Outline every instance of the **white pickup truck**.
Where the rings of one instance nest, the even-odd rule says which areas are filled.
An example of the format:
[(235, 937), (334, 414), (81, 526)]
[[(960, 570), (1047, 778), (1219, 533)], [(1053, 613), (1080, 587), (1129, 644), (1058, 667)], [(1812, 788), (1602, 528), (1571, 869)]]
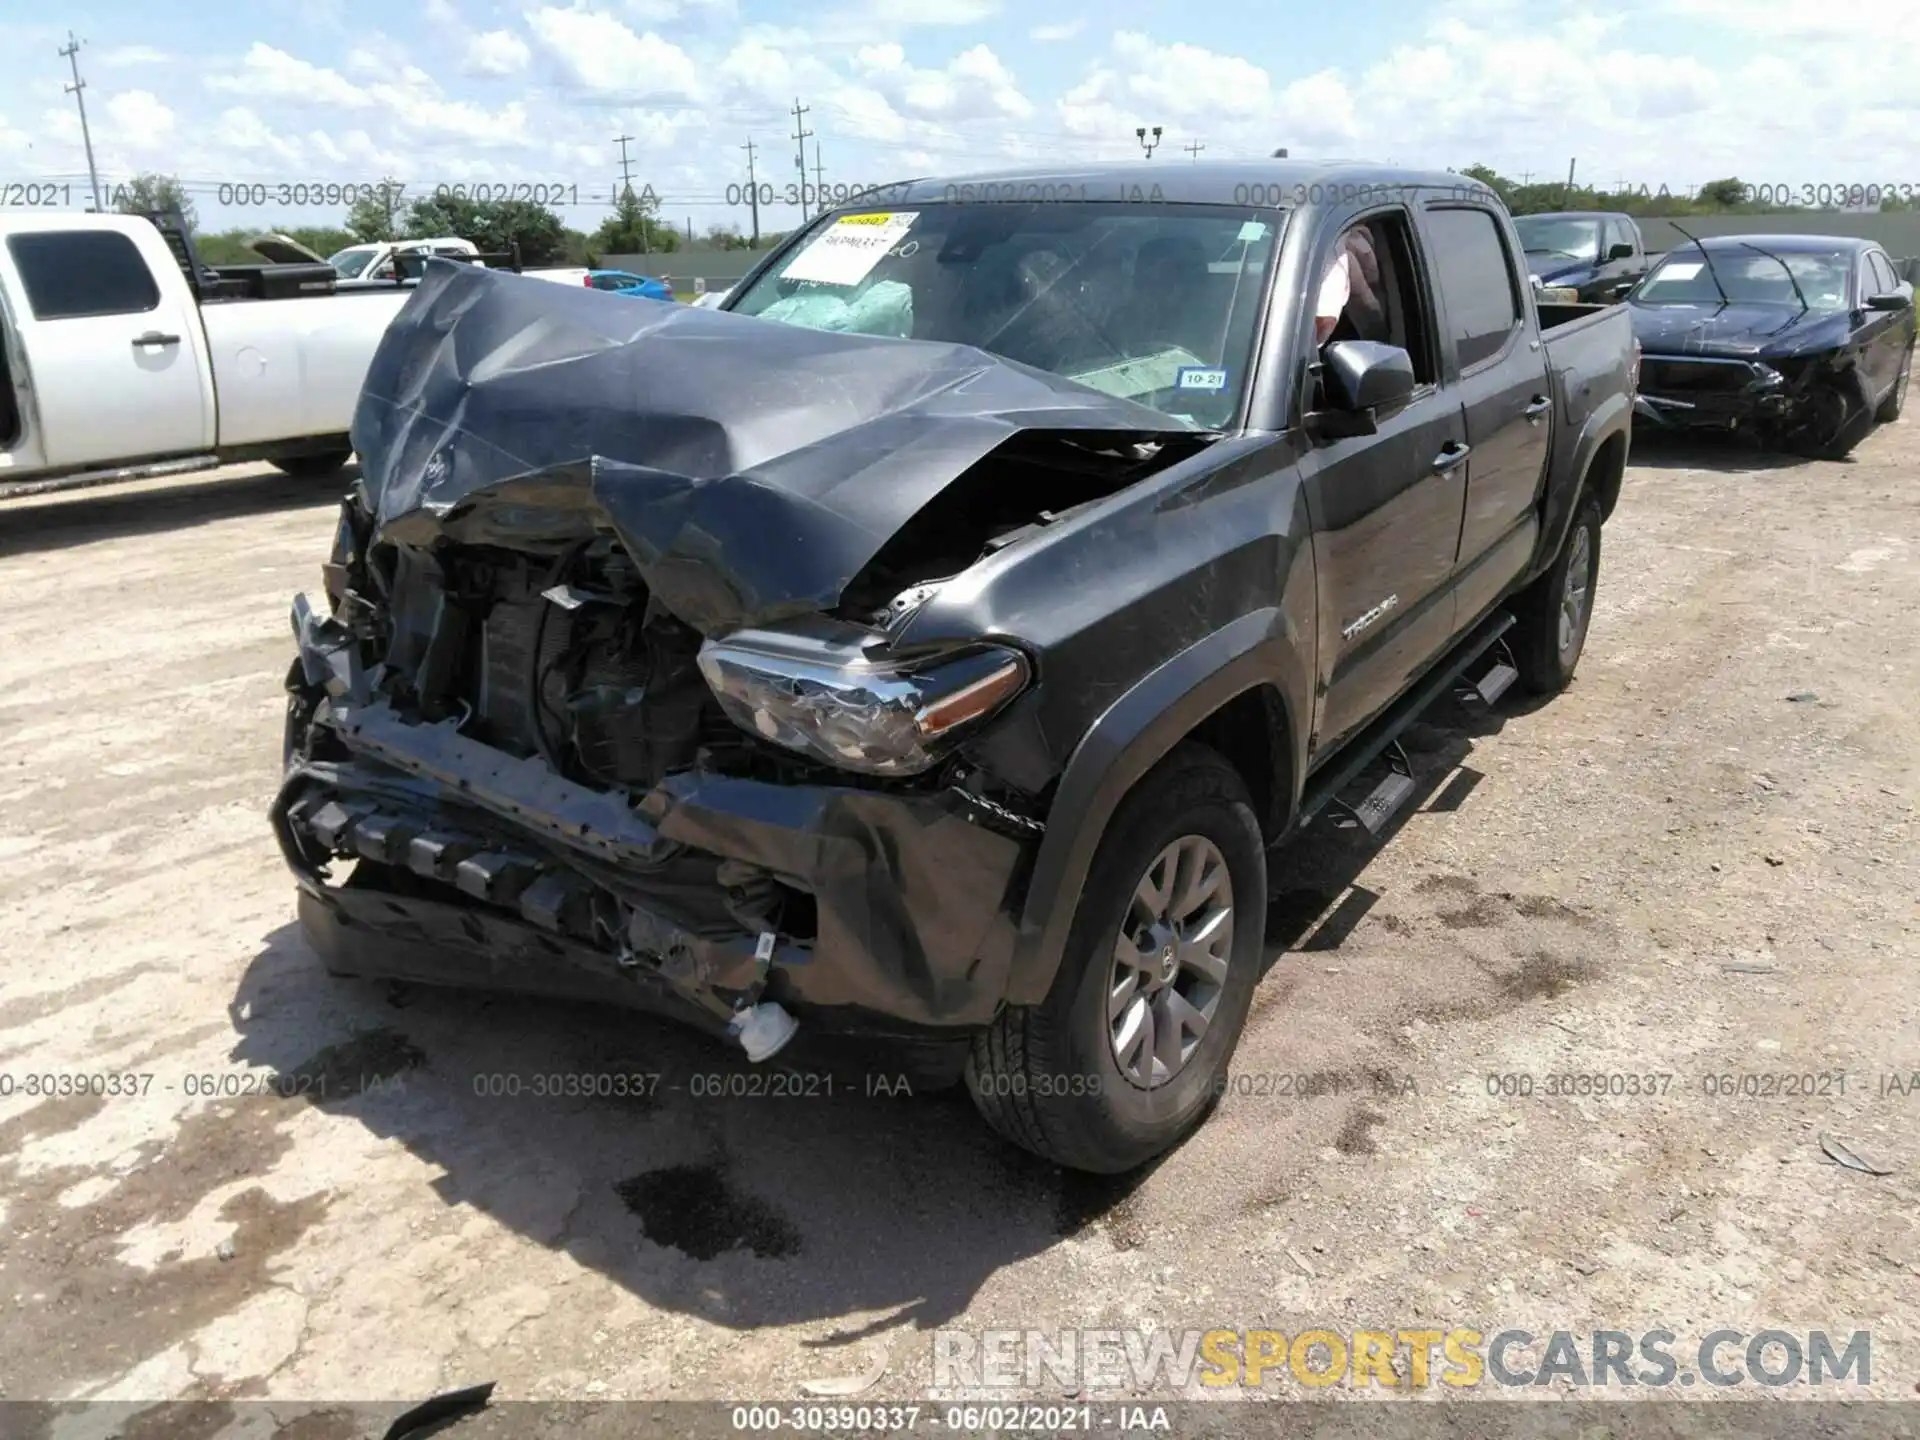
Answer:
[(385, 328), (411, 295), (411, 285), (335, 292), (336, 273), (324, 265), (206, 266), (196, 258), (189, 238), (136, 215), (0, 213), (0, 498), (256, 459), (268, 460), (291, 475), (321, 474), (344, 463), (352, 453), (348, 430), (365, 374)]

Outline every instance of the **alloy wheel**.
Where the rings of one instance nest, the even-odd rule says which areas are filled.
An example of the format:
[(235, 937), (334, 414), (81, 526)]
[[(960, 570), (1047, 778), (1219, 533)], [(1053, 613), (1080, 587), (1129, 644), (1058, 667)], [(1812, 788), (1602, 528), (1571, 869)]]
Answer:
[(1233, 889), (1226, 859), (1218, 847), (1205, 837), (1187, 834), (1164, 848), (1138, 881), (1117, 940), (1108, 979), (1108, 1015), (1112, 1055), (1122, 1075), (1137, 1088), (1154, 1089), (1171, 1081), (1183, 1070), (1202, 1041), (1217, 1010), (1227, 975), (1233, 940)]
[(1558, 620), (1558, 648), (1563, 660), (1570, 655), (1583, 633), (1591, 592), (1592, 553), (1589, 527), (1581, 524), (1574, 534), (1566, 571)]

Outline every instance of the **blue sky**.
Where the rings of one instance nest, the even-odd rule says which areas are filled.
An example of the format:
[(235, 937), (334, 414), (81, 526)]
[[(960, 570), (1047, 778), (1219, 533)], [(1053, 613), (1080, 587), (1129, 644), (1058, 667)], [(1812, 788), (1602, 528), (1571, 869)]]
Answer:
[[(63, 182), (83, 204), (85, 161), (61, 43), (78, 33), (98, 166), (107, 181), (154, 169), (189, 179), (205, 226), (325, 223), (340, 210), (279, 204), (280, 185), (403, 178), (411, 196), (450, 183), (565, 185), (567, 222), (588, 230), (604, 215), (627, 133), (635, 183), (651, 184), (672, 219), (746, 224), (738, 203), (749, 137), (779, 201), (796, 178), (790, 106), (801, 98), (829, 187), (1040, 163), (1138, 156), (1135, 126), (1163, 126), (1160, 161), (1257, 156), (1285, 143), (1294, 153), (1561, 175), (1574, 157), (1584, 178), (1680, 188), (1728, 174), (1779, 184), (1862, 182), (1920, 185), (1920, 33), (1902, 0), (1841, 7), (1810, 0), (1632, 0), (1597, 8), (1551, 0), (1375, 0), (1340, 11), (1237, 0), (1184, 8), (1133, 0), (812, 0), (408, 0), (271, 0), (239, 11), (163, 1), (91, 0), (0, 20), (9, 83), (0, 93), (0, 182)], [(268, 205), (221, 204), (223, 189), (244, 181), (271, 186)], [(791, 225), (799, 212), (782, 202), (762, 212), (763, 227)]]

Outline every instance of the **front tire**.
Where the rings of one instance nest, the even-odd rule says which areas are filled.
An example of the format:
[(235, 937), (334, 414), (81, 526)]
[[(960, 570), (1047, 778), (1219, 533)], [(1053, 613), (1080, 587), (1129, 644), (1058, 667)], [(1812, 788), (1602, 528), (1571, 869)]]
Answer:
[(1523, 593), (1517, 605), (1512, 649), (1522, 685), (1534, 694), (1558, 694), (1570, 683), (1578, 663), (1590, 623), (1600, 560), (1602, 519), (1598, 500), (1590, 493), (1582, 497), (1560, 553), (1548, 571)]
[(1260, 971), (1268, 881), (1261, 832), (1242, 778), (1217, 752), (1192, 743), (1179, 746), (1118, 807), (1097, 850), (1052, 990), (1038, 1007), (1010, 1007), (974, 1042), (965, 1077), (982, 1116), (1003, 1138), (1069, 1169), (1106, 1174), (1126, 1173), (1173, 1148), (1201, 1122), (1222, 1089)]
[(337, 450), (312, 454), (284, 457), (270, 461), (274, 466), (290, 477), (300, 479), (317, 478), (334, 473), (343, 467), (351, 457), (352, 450)]

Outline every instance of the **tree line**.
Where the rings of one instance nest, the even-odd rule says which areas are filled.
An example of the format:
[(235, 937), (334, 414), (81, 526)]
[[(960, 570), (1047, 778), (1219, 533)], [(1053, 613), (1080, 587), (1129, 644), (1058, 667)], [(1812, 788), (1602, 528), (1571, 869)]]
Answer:
[[(688, 247), (687, 235), (659, 216), (659, 199), (648, 189), (636, 194), (629, 186), (617, 199), (613, 213), (590, 233), (571, 228), (549, 207), (525, 200), (477, 200), (446, 194), (420, 196), (402, 205), (400, 182), (389, 180), (353, 205), (338, 226), (261, 226), (202, 233), (193, 200), (178, 177), (148, 172), (115, 189), (115, 208), (125, 214), (176, 210), (194, 236), (195, 248), (203, 260), (214, 265), (260, 263), (260, 256), (247, 247), (252, 238), (269, 233), (284, 235), (324, 257), (353, 244), (451, 236), (471, 241), (484, 253), (504, 252), (517, 242), (526, 266), (573, 265), (596, 267), (606, 255), (669, 254)], [(713, 225), (701, 237), (702, 248), (730, 250), (754, 248), (750, 239), (729, 226)], [(763, 233), (758, 248), (769, 249), (785, 238), (785, 232)]]
[(1564, 211), (1606, 211), (1646, 217), (1791, 213), (1838, 209), (1854, 198), (1876, 205), (1883, 213), (1920, 208), (1920, 195), (1885, 194), (1880, 186), (1794, 186), (1752, 185), (1735, 176), (1713, 180), (1690, 192), (1675, 194), (1664, 186), (1651, 190), (1644, 185), (1609, 188), (1555, 181), (1522, 183), (1477, 163), (1458, 171), (1492, 188), (1514, 215)]

